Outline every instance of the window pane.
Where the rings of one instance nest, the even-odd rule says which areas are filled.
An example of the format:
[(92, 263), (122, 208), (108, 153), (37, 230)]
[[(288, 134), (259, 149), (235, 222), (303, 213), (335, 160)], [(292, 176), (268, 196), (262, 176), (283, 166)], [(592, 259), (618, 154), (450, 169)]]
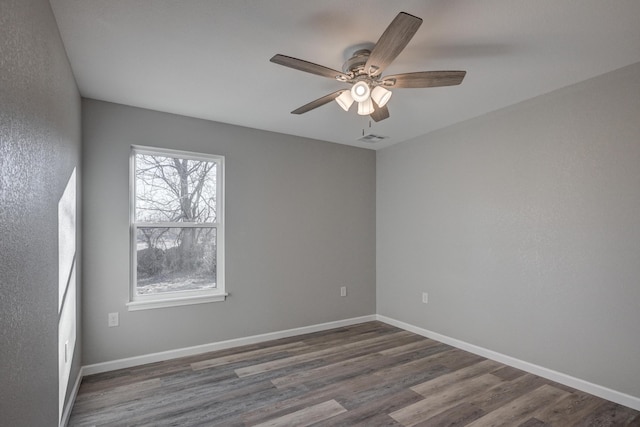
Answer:
[(135, 154), (135, 218), (137, 222), (216, 222), (217, 202), (217, 162), (211, 161), (183, 159), (159, 155), (139, 154)]
[(216, 288), (217, 268), (217, 245), (215, 228), (176, 228), (138, 227), (136, 239), (137, 253), (137, 270), (136, 291), (137, 295), (144, 295), (183, 291), (206, 290)]

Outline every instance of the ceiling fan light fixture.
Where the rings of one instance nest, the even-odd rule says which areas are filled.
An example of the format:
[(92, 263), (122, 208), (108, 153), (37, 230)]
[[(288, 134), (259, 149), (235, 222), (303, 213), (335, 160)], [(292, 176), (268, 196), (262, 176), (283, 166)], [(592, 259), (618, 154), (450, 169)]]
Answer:
[(352, 86), (351, 91), (351, 97), (357, 102), (361, 103), (365, 101), (370, 98), (371, 91), (369, 85), (364, 81), (359, 81)]
[(348, 111), (351, 106), (354, 102), (354, 99), (353, 99), (349, 90), (345, 90), (343, 93), (338, 96), (335, 100), (341, 108), (345, 110), (346, 111)]
[(376, 103), (380, 108), (387, 104), (392, 94), (392, 92), (380, 86), (376, 86), (371, 92), (371, 97)]
[(358, 114), (361, 115), (369, 115), (373, 113), (374, 111), (374, 107), (371, 98), (368, 98), (364, 101), (358, 102)]
[(350, 88), (342, 88), (291, 111), (292, 114), (302, 114), (329, 103), (334, 100), (347, 112), (354, 102), (358, 102), (358, 114), (370, 116), (371, 120), (378, 122), (390, 117), (387, 104), (392, 94), (390, 88), (427, 88), (460, 85), (466, 74), (466, 71), (447, 70), (443, 71), (421, 71), (382, 76), (385, 70), (405, 48), (415, 35), (423, 20), (406, 12), (400, 12), (387, 27), (375, 44), (367, 43), (358, 48), (343, 65), (342, 72), (304, 60), (280, 54), (275, 55), (269, 60), (276, 64), (339, 81), (346, 84), (351, 84)]

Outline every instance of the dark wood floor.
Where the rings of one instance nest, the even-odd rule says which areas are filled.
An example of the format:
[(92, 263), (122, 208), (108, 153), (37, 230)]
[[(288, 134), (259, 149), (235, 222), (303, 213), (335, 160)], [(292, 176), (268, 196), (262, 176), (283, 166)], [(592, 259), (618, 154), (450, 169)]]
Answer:
[(640, 412), (590, 395), (455, 348), (379, 322), (371, 322), (358, 325), (95, 375), (84, 378), (70, 419), (70, 426), (341, 426), (513, 426), (530, 427), (553, 426), (640, 426)]

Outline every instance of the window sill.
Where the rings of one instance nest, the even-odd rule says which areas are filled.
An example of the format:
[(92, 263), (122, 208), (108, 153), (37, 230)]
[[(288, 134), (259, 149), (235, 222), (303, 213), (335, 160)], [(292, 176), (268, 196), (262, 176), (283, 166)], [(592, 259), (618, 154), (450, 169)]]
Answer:
[(169, 299), (155, 300), (132, 301), (126, 304), (128, 311), (137, 311), (142, 310), (163, 308), (196, 304), (219, 302), (224, 302), (228, 294), (226, 293), (221, 293), (221, 294), (198, 296), (178, 297)]

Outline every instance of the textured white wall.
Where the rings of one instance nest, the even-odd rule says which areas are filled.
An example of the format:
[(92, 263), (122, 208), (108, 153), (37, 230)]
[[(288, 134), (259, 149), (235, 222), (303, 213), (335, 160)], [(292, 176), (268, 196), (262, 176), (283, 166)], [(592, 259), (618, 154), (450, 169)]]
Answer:
[[(348, 318), (375, 313), (375, 152), (368, 150), (90, 100), (83, 100), (84, 182), (84, 242), (83, 357), (86, 364), (90, 364)], [(231, 296), (224, 302), (130, 312), (125, 307), (129, 293), (128, 162), (131, 144), (153, 146), (224, 155), (226, 171), (226, 287)], [(120, 327), (107, 329), (107, 313), (120, 311)], [(339, 286), (348, 286), (348, 298), (339, 297)]]
[[(378, 152), (377, 167), (377, 313), (635, 396), (640, 397), (640, 343), (639, 337), (640, 318), (640, 64), (636, 64)], [(427, 306), (419, 300), (423, 291), (430, 292)]]
[[(55, 426), (58, 422), (58, 224), (58, 203), (74, 170), (80, 171), (80, 99), (48, 0), (1, 0), (0, 6), (0, 309), (0, 424), (10, 426)], [(79, 372), (80, 356), (78, 345), (71, 369), (71, 386)], [(70, 286), (77, 287), (76, 280)]]

